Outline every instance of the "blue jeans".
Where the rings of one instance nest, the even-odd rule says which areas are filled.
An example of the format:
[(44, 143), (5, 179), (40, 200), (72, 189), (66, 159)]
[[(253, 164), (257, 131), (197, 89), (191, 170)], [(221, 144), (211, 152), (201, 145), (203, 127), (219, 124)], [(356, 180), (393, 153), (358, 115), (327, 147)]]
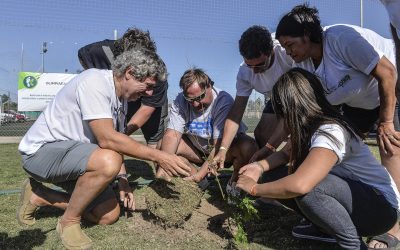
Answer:
[[(293, 209), (309, 220), (323, 231), (329, 234), (335, 238), (340, 247), (347, 249), (366, 249), (366, 245), (362, 241), (361, 236), (372, 236), (381, 234), (386, 232), (394, 226), (398, 219), (397, 212), (379, 191), (366, 184), (356, 181), (342, 178), (332, 174), (328, 174), (326, 178), (319, 183), (313, 190), (306, 194), (295, 198), (286, 200), (277, 200), (285, 205)], [(263, 181), (277, 180), (287, 175), (287, 167), (281, 167), (268, 173), (263, 176)]]

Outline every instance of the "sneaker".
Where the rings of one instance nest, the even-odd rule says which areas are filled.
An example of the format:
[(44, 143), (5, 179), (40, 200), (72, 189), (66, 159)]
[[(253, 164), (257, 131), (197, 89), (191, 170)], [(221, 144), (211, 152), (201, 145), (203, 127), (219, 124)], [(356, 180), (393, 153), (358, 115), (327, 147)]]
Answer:
[(292, 228), (292, 235), (296, 238), (313, 240), (331, 243), (336, 243), (336, 239), (335, 239), (330, 235), (325, 233), (320, 230), (314, 225), (311, 223), (306, 224), (307, 221), (304, 219), (305, 221), (299, 225)]
[(56, 230), (58, 233), (60, 237), (65, 248), (70, 249), (91, 249), (93, 245), (92, 241), (82, 230), (79, 223), (74, 224), (66, 226), (63, 229), (61, 226), (60, 221), (59, 219), (56, 228)]
[(20, 197), (20, 203), (18, 208), (17, 209), (17, 220), (20, 225), (34, 225), (36, 221), (35, 218), (35, 213), (38, 208), (38, 206), (31, 204), (30, 199), (33, 193), (33, 189), (32, 185), (34, 181), (35, 182), (32, 178), (29, 178), (24, 181)]
[(226, 193), (230, 196), (235, 197), (239, 197), (240, 195), (240, 189), (236, 187), (236, 182), (228, 182), (226, 186)]
[(299, 224), (294, 227), (299, 228), (306, 228), (310, 226), (311, 225), (312, 225), (310, 221), (305, 218), (302, 218), (299, 223)]
[(228, 204), (232, 205), (236, 204), (238, 199), (239, 199), (241, 193), (240, 189), (236, 187), (236, 182), (233, 182), (229, 181), (226, 186), (227, 200)]
[(198, 187), (203, 191), (205, 191), (208, 187), (210, 184), (210, 183), (207, 178), (203, 178), (200, 182), (197, 183)]

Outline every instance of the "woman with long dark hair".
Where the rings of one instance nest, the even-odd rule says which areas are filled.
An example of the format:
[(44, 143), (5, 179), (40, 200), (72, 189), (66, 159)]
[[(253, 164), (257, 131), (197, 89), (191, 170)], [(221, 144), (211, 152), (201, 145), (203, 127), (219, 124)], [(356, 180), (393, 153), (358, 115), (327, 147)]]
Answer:
[[(340, 247), (347, 249), (367, 249), (360, 236), (370, 236), (383, 234), (396, 225), (398, 230), (393, 233), (399, 234), (398, 223), (399, 193), (393, 180), (385, 168), (381, 166), (371, 153), (368, 147), (362, 140), (363, 134), (354, 129), (351, 125), (326, 98), (320, 81), (314, 74), (299, 68), (294, 68), (282, 76), (274, 86), (272, 92), (272, 104), (277, 115), (284, 120), (285, 128), (290, 135), (290, 154), (280, 151), (261, 161), (249, 164), (241, 168), (237, 186), (252, 195), (275, 199), (285, 202), (292, 199), (293, 208), (325, 232), (335, 238)], [(289, 162), (289, 169), (285, 176), (267, 183), (256, 184), (262, 173), (270, 171)]]
[[(321, 81), (325, 96), (332, 105), (339, 105), (344, 115), (363, 133), (368, 133), (374, 125), (378, 123), (377, 136), (382, 165), (386, 167), (398, 187), (400, 187), (400, 132), (395, 131), (395, 123), (398, 123), (398, 117), (394, 117), (396, 100), (395, 92), (396, 84), (395, 51), (393, 41), (382, 37), (373, 31), (368, 29), (352, 25), (340, 24), (329, 26), (322, 28), (317, 9), (304, 4), (296, 6), (281, 18), (276, 29), (276, 37), (294, 61), (296, 66), (307, 70), (317, 75)], [(383, 248), (389, 244), (380, 244), (389, 236), (385, 235), (380, 239), (371, 241), (370, 246), (374, 247)], [(400, 85), (396, 85), (398, 93)]]

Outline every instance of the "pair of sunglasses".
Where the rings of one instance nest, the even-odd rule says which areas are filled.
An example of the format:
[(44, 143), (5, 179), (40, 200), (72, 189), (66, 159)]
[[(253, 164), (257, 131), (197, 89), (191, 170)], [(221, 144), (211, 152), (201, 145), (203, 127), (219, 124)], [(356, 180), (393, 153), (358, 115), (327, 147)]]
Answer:
[(256, 69), (261, 68), (265, 68), (269, 66), (271, 60), (271, 56), (268, 56), (265, 61), (255, 65), (251, 65), (247, 64), (245, 65), (249, 68)]
[(199, 102), (205, 98), (206, 94), (206, 90), (204, 90), (199, 96), (193, 97), (188, 97), (184, 95), (183, 95), (185, 100), (189, 102), (189, 103), (198, 102)]

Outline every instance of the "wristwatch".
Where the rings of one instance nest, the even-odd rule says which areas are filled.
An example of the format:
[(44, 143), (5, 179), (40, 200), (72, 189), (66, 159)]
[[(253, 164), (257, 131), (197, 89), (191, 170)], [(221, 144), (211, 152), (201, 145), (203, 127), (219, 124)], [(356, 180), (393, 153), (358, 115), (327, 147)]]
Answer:
[(125, 174), (118, 174), (115, 179), (118, 180), (122, 178), (127, 180), (129, 176), (127, 173), (123, 173)]

